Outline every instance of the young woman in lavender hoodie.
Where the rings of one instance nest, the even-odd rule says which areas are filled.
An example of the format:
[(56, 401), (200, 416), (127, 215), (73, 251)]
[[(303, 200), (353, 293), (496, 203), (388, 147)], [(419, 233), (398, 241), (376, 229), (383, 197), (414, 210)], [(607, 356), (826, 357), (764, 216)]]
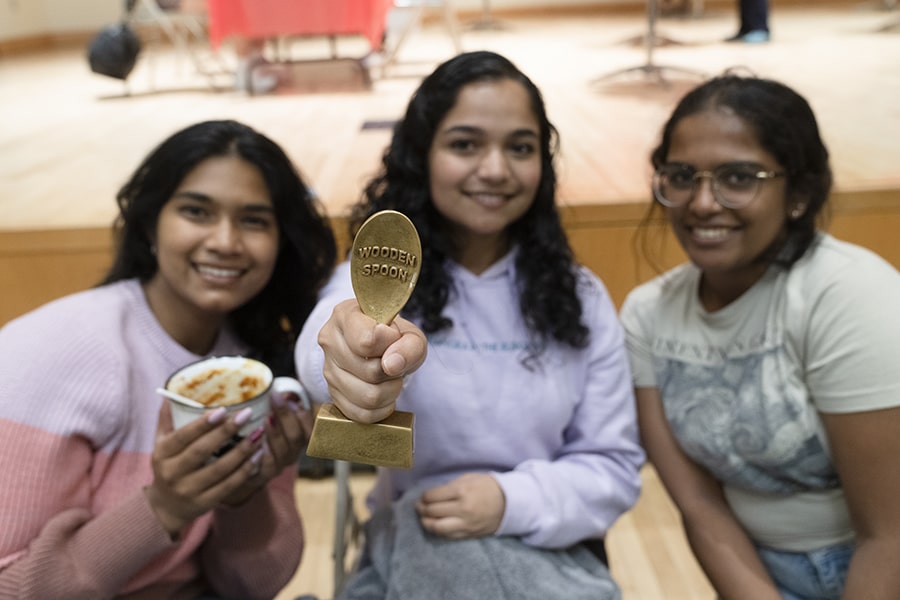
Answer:
[(379, 325), (361, 313), (351, 287), (348, 264), (339, 265), (297, 342), (298, 375), (317, 401), (333, 401), (348, 418), (374, 423), (398, 409), (415, 413), (414, 466), (409, 470), (381, 469), (368, 503), (375, 512), (367, 530), (368, 552), (361, 567), (345, 588), (342, 598), (616, 598), (620, 595), (602, 559), (602, 540), (615, 520), (635, 503), (640, 487), (639, 468), (643, 461), (623, 337), (614, 306), (599, 278), (575, 263), (555, 205), (556, 178), (553, 163), (557, 139), (537, 87), (508, 60), (491, 52), (473, 52), (455, 57), (437, 68), (416, 90), (384, 156), (382, 173), (366, 187), (365, 200), (354, 210), (353, 231), (372, 213), (388, 208), (402, 212), (414, 222), (422, 242), (422, 270), (411, 300), (391, 326)]

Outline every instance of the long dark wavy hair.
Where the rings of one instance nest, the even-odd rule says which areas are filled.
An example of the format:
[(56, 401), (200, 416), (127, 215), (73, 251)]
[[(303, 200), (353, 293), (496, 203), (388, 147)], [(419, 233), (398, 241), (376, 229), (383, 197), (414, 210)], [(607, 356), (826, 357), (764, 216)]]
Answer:
[(354, 207), (350, 223), (351, 239), (369, 215), (389, 208), (404, 213), (416, 226), (423, 245), (422, 269), (415, 289), (403, 312), (405, 316), (419, 317), (424, 332), (433, 333), (452, 326), (451, 320), (443, 315), (451, 284), (445, 261), (455, 255), (448, 222), (435, 208), (430, 193), (428, 157), (439, 124), (455, 104), (462, 88), (474, 82), (512, 80), (519, 83), (529, 94), (532, 110), (540, 127), (541, 177), (534, 201), (526, 213), (509, 227), (509, 238), (519, 247), (516, 263), (520, 289), (520, 310), (531, 333), (534, 346), (532, 357), (539, 355), (551, 339), (576, 347), (585, 347), (590, 333), (582, 321), (582, 305), (576, 292), (577, 276), (573, 254), (563, 229), (555, 203), (556, 177), (553, 161), (558, 147), (557, 132), (547, 117), (541, 93), (531, 80), (507, 59), (493, 52), (479, 51), (459, 55), (442, 64), (424, 80), (411, 99), (404, 117), (395, 127), (390, 145), (383, 155), (381, 172), (366, 185), (363, 200)]
[[(787, 219), (785, 237), (776, 240), (776, 245), (763, 254), (761, 260), (789, 267), (802, 257), (814, 240), (817, 232), (817, 221), (825, 208), (830, 195), (833, 180), (828, 151), (821, 137), (814, 113), (807, 101), (795, 91), (784, 84), (771, 80), (727, 72), (696, 87), (681, 99), (663, 128), (660, 142), (651, 155), (651, 162), (654, 169), (667, 162), (673, 131), (680, 121), (686, 117), (716, 108), (726, 108), (752, 128), (761, 147), (774, 157), (786, 173), (785, 203), (802, 202), (806, 208), (801, 217)], [(651, 206), (651, 211), (658, 206), (655, 199)]]
[(102, 284), (133, 278), (146, 282), (156, 274), (158, 266), (152, 247), (155, 239), (158, 215), (185, 177), (200, 163), (212, 157), (237, 156), (256, 167), (264, 179), (272, 201), (281, 241), (274, 271), (268, 283), (258, 295), (231, 313), (229, 322), (240, 339), (250, 347), (250, 355), (266, 363), (278, 374), (294, 374), (293, 347), (297, 335), (316, 302), (318, 292), (333, 269), (337, 253), (333, 233), (318, 203), (283, 150), (266, 136), (243, 124), (229, 120), (199, 122), (177, 132), (163, 142), (146, 157), (117, 195), (119, 212), (114, 225), (117, 241), (114, 261)]

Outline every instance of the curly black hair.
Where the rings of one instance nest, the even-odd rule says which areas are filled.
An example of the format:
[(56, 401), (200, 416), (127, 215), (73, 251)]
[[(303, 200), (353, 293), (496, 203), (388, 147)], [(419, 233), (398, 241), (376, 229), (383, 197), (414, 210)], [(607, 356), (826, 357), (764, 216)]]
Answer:
[(146, 157), (117, 195), (119, 211), (114, 227), (117, 239), (114, 262), (101, 284), (132, 278), (146, 282), (156, 274), (158, 266), (152, 247), (160, 212), (183, 180), (199, 163), (216, 156), (238, 156), (258, 169), (268, 188), (282, 240), (273, 274), (261, 293), (230, 314), (230, 323), (241, 340), (250, 347), (250, 355), (268, 364), (278, 376), (294, 374), (293, 346), (299, 332), (317, 300), (318, 292), (332, 271), (335, 263), (336, 249), (333, 233), (319, 204), (284, 151), (268, 137), (243, 124), (229, 120), (200, 122), (172, 134)]
[(558, 133), (547, 117), (541, 93), (531, 80), (506, 58), (493, 52), (479, 51), (459, 55), (442, 64), (423, 81), (410, 100), (404, 118), (395, 126), (391, 142), (383, 155), (381, 172), (369, 182), (364, 191), (364, 198), (354, 207), (350, 221), (351, 239), (367, 217), (380, 210), (391, 209), (404, 213), (416, 225), (422, 244), (422, 269), (415, 289), (403, 312), (405, 316), (420, 318), (423, 330), (428, 334), (452, 327), (452, 321), (442, 314), (451, 289), (445, 261), (456, 255), (446, 219), (435, 208), (430, 195), (428, 157), (439, 124), (455, 104), (462, 88), (474, 82), (510, 80), (520, 83), (530, 97), (531, 107), (540, 127), (541, 177), (535, 199), (525, 214), (509, 228), (510, 240), (519, 247), (516, 263), (520, 289), (520, 309), (533, 338), (534, 356), (540, 355), (550, 339), (578, 348), (586, 346), (590, 332), (582, 320), (582, 306), (576, 290), (578, 283), (577, 268), (555, 204), (556, 176), (553, 162), (558, 146)]

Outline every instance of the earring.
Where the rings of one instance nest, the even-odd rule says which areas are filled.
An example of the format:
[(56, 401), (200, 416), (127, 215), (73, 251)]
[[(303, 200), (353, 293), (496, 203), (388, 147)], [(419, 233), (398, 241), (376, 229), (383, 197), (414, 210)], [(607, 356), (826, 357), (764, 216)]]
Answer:
[(790, 215), (792, 219), (798, 219), (804, 214), (806, 206), (801, 204), (802, 205), (797, 205), (791, 210)]

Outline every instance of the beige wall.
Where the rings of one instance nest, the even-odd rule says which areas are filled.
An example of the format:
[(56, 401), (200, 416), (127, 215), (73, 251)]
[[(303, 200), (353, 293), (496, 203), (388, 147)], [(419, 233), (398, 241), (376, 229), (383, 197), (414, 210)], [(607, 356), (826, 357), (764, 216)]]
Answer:
[[(124, 0), (37, 0), (44, 5), (45, 19), (45, 26), (49, 32), (60, 32), (92, 30), (109, 23), (120, 17), (123, 11)], [(36, 0), (26, 0), (31, 3)]]
[(124, 0), (1, 0), (0, 5), (0, 41), (31, 37), (50, 34), (91, 31), (116, 20), (122, 13)]
[(0, 40), (13, 39), (42, 33), (45, 27), (44, 0), (7, 0), (0, 3)]

